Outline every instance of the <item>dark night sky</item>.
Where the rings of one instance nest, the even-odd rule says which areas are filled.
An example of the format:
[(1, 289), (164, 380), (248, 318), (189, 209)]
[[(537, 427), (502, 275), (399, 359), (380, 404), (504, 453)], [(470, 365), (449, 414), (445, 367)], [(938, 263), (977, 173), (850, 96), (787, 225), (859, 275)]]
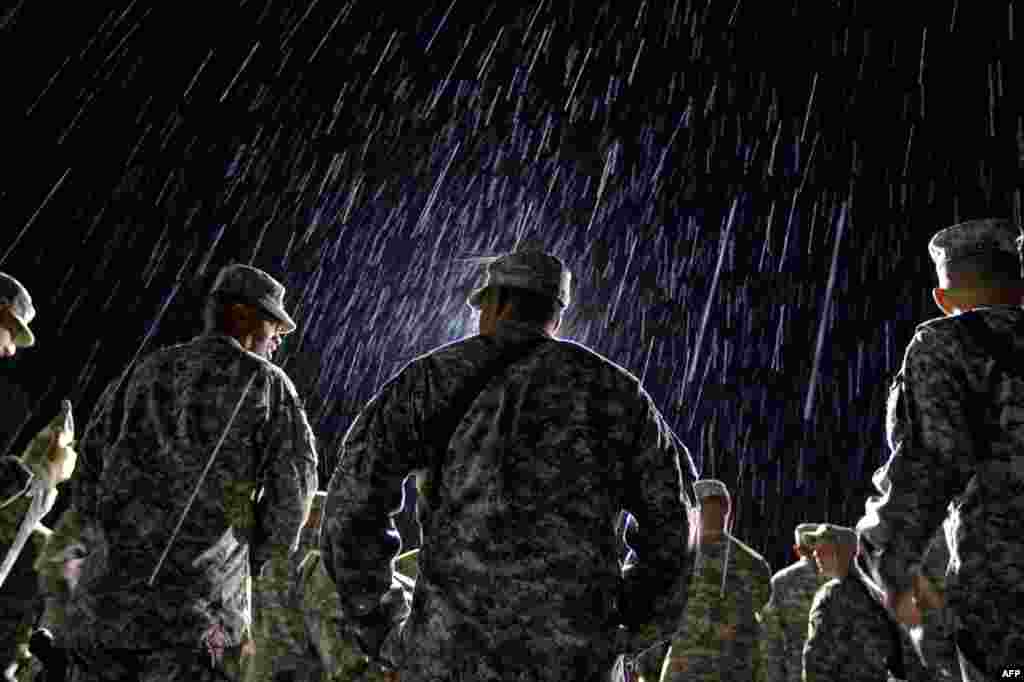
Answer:
[(1011, 2), (933, 2), (913, 17), (880, 3), (647, 1), (635, 3), (538, 2), (304, 3), (246, 0), (203, 15), (166, 3), (20, 3), (0, 16), (4, 178), (0, 186), (0, 268), (25, 282), (37, 302), (39, 344), (0, 370), (6, 399), (3, 437), (17, 452), (70, 395), (81, 425), (103, 387), (140, 353), (191, 337), (198, 329), (198, 305), (221, 265), (249, 261), (285, 281), (300, 329), (284, 346), (281, 362), (300, 388), (319, 439), (324, 487), (351, 419), (381, 383), (416, 355), (476, 330), (464, 299), (480, 272), (465, 259), (536, 243), (565, 259), (577, 281), (564, 332), (640, 375), (700, 468), (732, 485), (738, 499), (736, 532), (778, 568), (786, 562), (794, 524), (806, 520), (853, 524), (862, 510), (871, 471), (884, 461), (883, 412), (886, 391), (916, 324), (936, 314), (927, 291), (935, 284), (925, 248), (931, 232), (964, 219), (994, 215), (1020, 218), (1024, 138), (1015, 61), (1021, 13)]

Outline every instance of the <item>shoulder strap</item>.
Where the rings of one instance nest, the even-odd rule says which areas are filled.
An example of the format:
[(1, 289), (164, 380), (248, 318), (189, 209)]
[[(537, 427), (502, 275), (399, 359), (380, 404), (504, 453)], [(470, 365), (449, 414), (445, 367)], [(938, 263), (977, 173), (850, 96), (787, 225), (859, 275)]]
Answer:
[(549, 341), (548, 337), (544, 336), (514, 345), (501, 352), (476, 375), (470, 379), (454, 397), (448, 409), (439, 415), (428, 429), (428, 433), (435, 434), (433, 439), (433, 466), (428, 496), (429, 507), (434, 511), (438, 508), (441, 476), (446, 457), (448, 446), (459, 424), (474, 401), (494, 377), (504, 373), (507, 368), (524, 358), (541, 345)]

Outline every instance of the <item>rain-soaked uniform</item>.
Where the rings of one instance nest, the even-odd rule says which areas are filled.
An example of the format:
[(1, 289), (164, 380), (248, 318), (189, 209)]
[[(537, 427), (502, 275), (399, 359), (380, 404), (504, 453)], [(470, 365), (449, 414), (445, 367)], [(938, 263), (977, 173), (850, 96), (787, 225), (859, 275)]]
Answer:
[(807, 634), (809, 616), (815, 594), (828, 579), (819, 572), (813, 559), (803, 558), (776, 573), (771, 580), (771, 598), (768, 605), (762, 610), (763, 644), (766, 678), (771, 682), (801, 682), (803, 649)]
[[(1017, 378), (995, 371), (995, 358), (971, 336), (959, 315), (934, 319), (919, 325), (906, 351), (903, 366), (890, 391), (887, 414), (887, 436), (892, 453), (886, 467), (883, 495), (870, 498), (858, 527), (873, 577), (890, 596), (909, 589), (914, 574), (920, 571), (925, 550), (945, 518), (950, 501), (959, 499), (951, 517), (953, 545), (946, 599), (963, 636), (960, 647), (973, 645), (990, 674), (998, 675), (1003, 668), (1019, 665), (1024, 647), (1024, 610), (1006, 605), (1024, 603), (1024, 538), (1019, 529), (1024, 513), (1024, 373)], [(1009, 356), (1019, 358), (1024, 350), (1024, 335), (1014, 331), (1024, 319), (1021, 307), (1001, 305), (981, 308), (974, 312), (1005, 345)]]
[[(960, 670), (955, 645), (955, 620), (952, 612), (948, 605), (941, 609), (927, 609), (922, 611), (922, 624), (919, 632), (915, 629), (912, 633), (925, 663), (928, 667), (933, 679), (944, 680), (960, 680)], [(923, 574), (928, 576), (935, 590), (941, 597), (945, 598), (947, 581), (946, 577), (950, 556), (946, 530), (950, 525), (947, 521), (933, 539), (926, 552)]]
[(884, 682), (888, 677), (888, 664), (893, 647), (892, 630), (884, 612), (852, 570), (845, 578), (828, 580), (815, 595), (810, 612), (806, 639), (803, 651), (803, 681), (808, 682)]
[[(70, 679), (74, 682), (115, 679), (133, 669), (141, 671), (140, 681), (238, 679), (243, 640), (251, 623), (250, 574), (295, 549), (316, 488), (316, 456), (314, 438), (294, 386), (282, 370), (224, 335), (210, 334), (155, 353), (140, 363), (121, 390), (108, 390), (97, 408), (98, 418), (81, 448), (82, 462), (73, 484), (72, 516), (80, 525), (80, 539), (85, 551), (67, 608), (66, 637), (74, 659)], [(151, 588), (147, 584), (217, 444), (217, 454)]]
[[(0, 590), (0, 677), (17, 660), (24, 660), (26, 653), (20, 643), (27, 640), (31, 624), (30, 620), (34, 604), (32, 587), (36, 581), (31, 567), (35, 556), (40, 550), (45, 537), (39, 533), (35, 533), (25, 547)], [(14, 540), (21, 521), (30, 502), (29, 498), (19, 495), (26, 488), (33, 477), (32, 471), (15, 456), (0, 457), (0, 505), (4, 505), (0, 510), (0, 561)]]
[[(436, 680), (549, 680), (561, 682), (607, 680), (615, 660), (616, 625), (624, 612), (640, 634), (632, 644), (638, 648), (670, 636), (684, 607), (693, 554), (690, 533), (694, 466), (634, 376), (578, 343), (551, 340), (497, 378), (474, 401), (451, 440), (439, 481), (427, 480), (417, 505), (424, 536), (411, 614), (402, 630), (396, 656), (401, 682)], [(402, 482), (412, 471), (428, 477), (433, 464), (428, 429), (459, 389), (501, 350), (545, 334), (540, 327), (502, 320), (494, 337), (472, 336), (416, 359), (389, 381), (358, 417), (346, 437), (343, 454), (329, 486), (321, 545), (327, 570), (336, 583), (347, 615), (379, 600), (392, 583), (392, 564), (402, 545), (390, 517), (402, 508)], [(621, 509), (627, 509), (639, 523), (631, 543), (638, 556), (636, 567), (622, 580), (614, 524)], [(439, 485), (437, 509), (427, 508), (432, 485)]]
[[(661, 677), (662, 682), (709, 680), (725, 682), (747, 682), (760, 674), (760, 627), (758, 614), (769, 602), (771, 595), (771, 570), (765, 559), (751, 548), (724, 531), (714, 539), (702, 538), (687, 605), (679, 630), (673, 638)], [(721, 587), (725, 579), (724, 593)]]

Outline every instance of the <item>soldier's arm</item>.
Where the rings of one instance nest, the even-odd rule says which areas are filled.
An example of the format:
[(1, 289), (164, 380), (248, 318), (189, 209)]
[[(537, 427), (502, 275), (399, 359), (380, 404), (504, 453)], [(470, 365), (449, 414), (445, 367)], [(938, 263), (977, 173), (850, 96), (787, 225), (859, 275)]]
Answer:
[(759, 613), (760, 634), (758, 644), (758, 651), (761, 661), (760, 667), (763, 671), (762, 679), (772, 682), (783, 682), (785, 678), (784, 643), (780, 614), (776, 604), (778, 597), (778, 591), (769, 581), (768, 585), (769, 593), (769, 599)]
[(845, 650), (845, 643), (852, 634), (848, 631), (836, 606), (834, 594), (837, 583), (829, 583), (821, 588), (815, 595), (808, 621), (808, 633), (803, 652), (803, 682), (840, 682), (843, 678), (843, 671), (849, 662)]
[(417, 384), (425, 380), (415, 364), (408, 366), (384, 386), (358, 416), (344, 439), (340, 460), (330, 480), (324, 513), (320, 545), (326, 571), (337, 586), (345, 618), (357, 619), (377, 609), (392, 587), (393, 561), (401, 550), (402, 542), (392, 517), (401, 511), (403, 504), (403, 480), (413, 471), (424, 467), (419, 429), (420, 409), (417, 398)]
[(965, 378), (958, 340), (947, 332), (925, 326), (920, 328), (907, 349), (902, 371), (890, 394), (887, 422), (892, 452), (887, 464), (880, 497), (868, 499), (865, 515), (858, 525), (869, 570), (890, 599), (911, 589), (913, 575), (919, 571), (925, 548), (944, 517), (949, 500), (962, 492), (974, 471), (973, 443), (966, 409)]
[(314, 436), (301, 402), (291, 381), (282, 374), (268, 377), (271, 400), (270, 419), (266, 426), (267, 432), (265, 459), (259, 474), (259, 490), (256, 502), (257, 535), (251, 551), (254, 573), (258, 576), (268, 561), (281, 572), (289, 565), (289, 558), (297, 549), (301, 531), (306, 522), (317, 487), (317, 456)]
[(637, 528), (629, 539), (636, 554), (635, 563), (623, 572), (623, 617), (628, 627), (637, 635), (635, 646), (646, 647), (658, 640), (670, 638), (675, 631), (687, 601), (687, 591), (693, 567), (695, 537), (692, 530), (694, 504), (690, 492), (696, 476), (695, 468), (684, 445), (677, 440), (645, 391), (641, 391), (641, 401), (637, 427), (637, 447), (626, 468), (624, 505), (637, 522)]
[(67, 485), (70, 490), (72, 507), (77, 513), (90, 515), (96, 512), (97, 492), (104, 465), (103, 456), (107, 448), (111, 446), (120, 428), (120, 418), (123, 414), (123, 406), (118, 404), (128, 392), (131, 376), (120, 375), (110, 382), (104, 390), (90, 415), (90, 420), (82, 434), (77, 450), (79, 454), (76, 475), (70, 479)]

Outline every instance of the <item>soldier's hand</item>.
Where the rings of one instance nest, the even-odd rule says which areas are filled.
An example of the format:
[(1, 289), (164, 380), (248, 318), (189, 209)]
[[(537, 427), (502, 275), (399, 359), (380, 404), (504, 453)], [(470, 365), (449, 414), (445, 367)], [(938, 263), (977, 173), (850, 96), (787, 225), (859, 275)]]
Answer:
[(69, 479), (73, 473), (77, 460), (77, 454), (71, 446), (70, 436), (63, 432), (56, 432), (52, 435), (47, 457), (46, 469), (51, 485), (55, 485)]
[(922, 616), (913, 589), (895, 595), (893, 601), (895, 617), (899, 623), (909, 626), (918, 626), (922, 624)]
[(920, 608), (927, 610), (941, 610), (944, 606), (944, 599), (934, 587), (929, 578), (922, 575), (917, 575), (914, 580), (914, 596)]

